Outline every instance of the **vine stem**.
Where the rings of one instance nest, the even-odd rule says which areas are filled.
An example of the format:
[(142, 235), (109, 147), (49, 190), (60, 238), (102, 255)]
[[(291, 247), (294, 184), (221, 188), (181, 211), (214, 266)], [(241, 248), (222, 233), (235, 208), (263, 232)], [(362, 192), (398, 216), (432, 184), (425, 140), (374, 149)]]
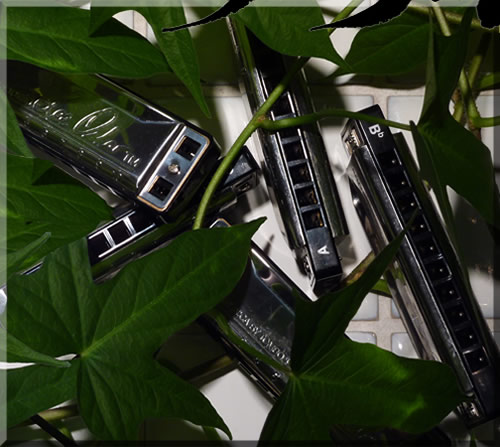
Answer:
[(485, 76), (479, 81), (478, 88), (479, 90), (483, 90), (493, 88), (496, 84), (500, 84), (500, 72), (495, 72), (489, 74)]
[[(79, 415), (78, 409), (77, 405), (68, 405), (68, 406), (56, 408), (57, 409), (51, 409), (39, 412), (39, 416), (42, 417), (46, 421), (50, 423), (77, 416)], [(32, 425), (32, 421), (28, 420), (23, 422), (19, 424), (19, 426)]]
[[(471, 23), (471, 27), (475, 29), (479, 30), (485, 33), (498, 33), (500, 27), (495, 27), (490, 29), (488, 28), (484, 28), (479, 20), (475, 18), (473, 18)], [(460, 24), (462, 19), (462, 15), (457, 13), (447, 11), (443, 13), (448, 23)], [(408, 11), (416, 13), (423, 15), (430, 15), (429, 7), (409, 7)]]
[[(489, 127), (493, 127), (500, 124), (500, 116), (490, 117), (485, 118), (481, 117), (474, 99), (472, 95), (472, 92), (469, 80), (464, 68), (461, 69), (459, 80), (459, 85), (462, 95), (462, 100), (466, 104), (467, 115), (469, 123), (469, 127), (473, 130), (473, 128)], [(442, 10), (439, 6), (434, 6), (433, 9), (435, 15), (442, 33), (447, 37), (451, 36), (451, 31), (446, 17)]]
[(384, 125), (404, 130), (411, 131), (411, 126), (406, 124), (384, 119), (361, 113), (348, 111), (343, 109), (336, 109), (332, 108), (294, 118), (288, 118), (275, 121), (268, 119), (264, 119), (259, 122), (259, 127), (268, 130), (274, 131), (289, 127), (293, 127), (312, 123), (324, 118), (331, 117), (339, 117), (357, 119)]
[[(478, 44), (477, 49), (475, 53), (472, 57), (469, 66), (468, 74), (470, 86), (474, 88), (476, 81), (480, 68), (488, 50), (491, 39), (491, 34), (483, 34)], [(455, 108), (453, 116), (458, 122), (461, 122), (463, 115), (464, 110), (463, 101), (460, 101), (455, 104)]]
[[(286, 89), (293, 76), (302, 69), (309, 59), (308, 57), (298, 57), (288, 72), (257, 111), (238, 137), (233, 144), (227, 154), (222, 161), (208, 185), (198, 207), (193, 226), (193, 230), (201, 228), (211, 200), (217, 188), (221, 183), (224, 177), (238, 157), (244, 144), (256, 129), (258, 128), (261, 121), (265, 120), (265, 116), (269, 111), (275, 102)], [(351, 14), (363, 0), (352, 0), (335, 18), (333, 22), (341, 20)]]

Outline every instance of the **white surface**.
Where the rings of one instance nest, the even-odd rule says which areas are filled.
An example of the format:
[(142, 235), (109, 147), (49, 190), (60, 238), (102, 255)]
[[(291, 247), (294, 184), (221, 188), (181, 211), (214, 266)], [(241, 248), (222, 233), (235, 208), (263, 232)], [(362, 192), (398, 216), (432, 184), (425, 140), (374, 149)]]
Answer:
[(415, 351), (412, 344), (410, 339), (407, 333), (393, 333), (392, 336), (392, 352), (402, 357), (415, 358), (419, 358)]

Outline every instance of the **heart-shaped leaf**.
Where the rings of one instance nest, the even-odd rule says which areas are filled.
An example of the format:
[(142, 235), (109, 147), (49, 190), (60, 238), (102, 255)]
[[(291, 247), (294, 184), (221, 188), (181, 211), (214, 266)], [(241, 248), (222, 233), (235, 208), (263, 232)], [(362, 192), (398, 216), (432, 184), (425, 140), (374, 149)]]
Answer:
[[(73, 359), (69, 368), (52, 367), (37, 365), (15, 369), (8, 369), (7, 374), (7, 425), (11, 427), (42, 411), (73, 398), (76, 390), (79, 365), (79, 359)], [(0, 410), (4, 410), (5, 403), (3, 398), (0, 402)]]
[(239, 21), (249, 28), (261, 41), (274, 50), (292, 56), (319, 57), (330, 61), (340, 66), (344, 66), (345, 62), (332, 46), (328, 31), (309, 32), (309, 28), (324, 21), (321, 9), (317, 7), (301, 7), (297, 8), (287, 7), (247, 7), (231, 17)]
[(6, 191), (7, 216), (7, 239), (0, 240), (0, 247), (8, 249), (6, 254), (15, 256), (8, 264), (13, 263), (17, 255), (13, 254), (20, 250), (24, 251), (37, 241), (41, 242), (39, 238), (47, 232), (51, 232), (51, 237), (42, 244), (40, 243), (21, 264), (16, 264), (17, 268), (28, 267), (54, 249), (84, 236), (94, 229), (100, 222), (111, 219), (111, 213), (105, 202), (93, 192), (84, 186), (70, 180), (66, 183), (56, 184), (35, 184), (51, 165), (44, 161), (7, 154), (6, 158), (8, 174), (7, 178), (0, 178), (0, 191)]
[(396, 75), (410, 72), (425, 63), (427, 55), (429, 29), (430, 25), (428, 19), (407, 12), (399, 17), (385, 24), (364, 28), (357, 33), (345, 60), (348, 64), (348, 68), (341, 68), (334, 73), (338, 75), (352, 73), (367, 75)]
[(90, 11), (74, 8), (25, 7), (21, 8), (9, 7), (7, 11), (7, 58), (27, 62), (60, 72), (91, 73), (100, 73), (123, 77), (144, 77), (170, 70), (161, 52), (140, 35), (114, 19), (110, 20), (107, 25), (106, 34), (90, 37), (88, 33), (90, 16)]
[(2, 325), (0, 325), (0, 335), (6, 339), (6, 349), (2, 346), (0, 346), (0, 358), (5, 355), (8, 362), (13, 362), (34, 363), (47, 366), (51, 366), (61, 368), (67, 368), (71, 366), (69, 362), (60, 360), (54, 358), (38, 352), (32, 349), (16, 338), (10, 332), (6, 332)]
[[(0, 142), (6, 142), (6, 149), (11, 153), (30, 158), (32, 158), (33, 154), (27, 145), (23, 135), (19, 127), (15, 114), (6, 97), (4, 90), (0, 88), (0, 110), (6, 110), (6, 120), (0, 120)], [(0, 151), (2, 151), (1, 147)]]
[(454, 376), (450, 368), (440, 363), (400, 358), (375, 346), (353, 342), (344, 337), (344, 331), (364, 298), (383, 273), (398, 250), (403, 233), (381, 252), (356, 282), (338, 292), (327, 295), (316, 302), (296, 301), (296, 329), (292, 352), (292, 372), (284, 392), (269, 414), (260, 439), (269, 440), (329, 440), (330, 427), (335, 424), (378, 428), (387, 426), (409, 432), (422, 432), (435, 425), (463, 399)]
[(205, 114), (209, 117), (210, 113), (201, 88), (200, 73), (198, 59), (190, 33), (186, 29), (173, 33), (163, 33), (162, 28), (186, 23), (183, 6), (172, 6), (160, 8), (156, 7), (138, 6), (142, 3), (138, 1), (133, 7), (98, 7), (100, 1), (92, 1), (90, 25), (90, 33), (97, 31), (116, 13), (127, 10), (134, 10), (141, 14), (148, 22), (153, 30), (159, 46), (168, 63), (172, 70), (187, 87)]
[[(46, 232), (37, 239), (16, 251), (9, 254), (7, 258), (6, 268), (7, 270), (7, 277), (18, 271), (23, 270), (23, 267), (27, 267), (31, 263), (30, 259), (40, 258), (37, 252), (49, 239), (52, 233)], [(2, 277), (5, 272), (4, 272), (0, 266), (0, 277)], [(0, 259), (4, 254), (0, 254)]]
[[(224, 229), (198, 230), (185, 233), (167, 247), (127, 266), (116, 278), (97, 286), (92, 281), (85, 242), (81, 241), (58, 250), (47, 257), (41, 270), (29, 276), (13, 276), (9, 283), (8, 322), (9, 332), (34, 350), (52, 357), (73, 353), (78, 355), (78, 383), (72, 396), (78, 398), (81, 413), (93, 434), (103, 439), (135, 439), (140, 422), (149, 417), (181, 417), (198, 424), (220, 428), (229, 433), (228, 429), (207, 400), (194, 388), (160, 366), (153, 358), (154, 353), (169, 336), (212, 308), (232, 290), (245, 268), (251, 237), (262, 221)], [(18, 418), (27, 418), (35, 409), (26, 404), (26, 413), (17, 413)], [(55, 404), (50, 396), (47, 405)]]

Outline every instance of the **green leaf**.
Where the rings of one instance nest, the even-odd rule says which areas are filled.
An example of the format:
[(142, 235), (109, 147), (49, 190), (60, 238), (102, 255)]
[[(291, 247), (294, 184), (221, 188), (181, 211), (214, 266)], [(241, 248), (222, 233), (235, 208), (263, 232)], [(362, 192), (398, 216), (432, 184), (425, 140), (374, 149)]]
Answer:
[(129, 10), (125, 7), (98, 7), (99, 1), (93, 0), (91, 3), (91, 12), (89, 22), (89, 27), (88, 32), (91, 37), (94, 34), (107, 22), (115, 15), (121, 12)]
[(5, 331), (0, 324), (0, 333), (2, 336), (6, 336), (7, 345), (6, 350), (0, 345), (0, 358), (2, 357), (2, 353), (6, 354), (7, 362), (19, 362), (34, 363), (47, 366), (52, 366), (58, 368), (66, 368), (70, 367), (70, 362), (58, 360), (54, 358), (38, 352), (34, 350), (19, 340), (10, 333)]
[[(73, 359), (69, 368), (57, 368), (39, 365), (7, 370), (7, 426), (11, 427), (28, 419), (39, 412), (71, 399), (76, 393), (77, 376), (79, 368), (79, 359)], [(1, 400), (0, 407), (5, 404)]]
[(156, 7), (97, 7), (99, 2), (94, 1), (91, 9), (90, 32), (95, 32), (116, 13), (127, 10), (134, 10), (141, 14), (148, 22), (153, 30), (159, 46), (168, 63), (172, 70), (187, 87), (199, 105), (205, 115), (210, 116), (210, 112), (204, 97), (201, 85), (199, 64), (193, 41), (188, 30), (184, 29), (174, 33), (163, 33), (162, 28), (186, 23), (183, 6), (176, 7), (172, 6), (160, 8)]
[(427, 54), (429, 30), (430, 25), (428, 19), (407, 13), (405, 13), (397, 18), (385, 24), (363, 28), (356, 35), (351, 46), (350, 50), (345, 59), (348, 68), (341, 68), (335, 72), (336, 76), (341, 74), (352, 73), (367, 75), (397, 75), (410, 72), (414, 70), (425, 63)]
[(329, 440), (329, 428), (334, 424), (369, 426), (377, 429), (388, 426), (410, 433), (419, 433), (428, 430), (444, 418), (466, 396), (461, 396), (454, 374), (446, 365), (436, 362), (402, 358), (370, 344), (356, 343), (342, 337), (330, 353), (306, 370), (290, 377), (286, 391), (272, 410), (263, 429), (262, 440)]
[[(0, 88), (0, 110), (6, 110), (6, 121), (1, 120), (0, 125), (0, 141), (6, 141), (8, 152), (27, 157), (32, 158), (33, 154), (27, 145), (23, 135), (20, 129), (14, 112), (6, 97), (5, 92)], [(4, 127), (5, 123), (7, 127)]]
[[(15, 272), (21, 271), (25, 268), (29, 267), (30, 263), (29, 258), (37, 257), (36, 252), (48, 241), (51, 236), (51, 232), (46, 232), (37, 239), (27, 245), (16, 251), (11, 253), (7, 258), (7, 277), (8, 277)], [(3, 272), (0, 269), (0, 278)], [(3, 250), (0, 255), (3, 256)]]
[(418, 130), (425, 144), (418, 144), (418, 155), (422, 176), (428, 181), (443, 206), (446, 195), (446, 185), (448, 185), (475, 207), (488, 223), (494, 224), (495, 209), (499, 209), (499, 196), (494, 177), (494, 173), (490, 150), (470, 132), (453, 119), (449, 111), (451, 96), (456, 86), (465, 56), (464, 48), (467, 48), (468, 32), (472, 11), (468, 10), (461, 26), (457, 33), (449, 37), (431, 34), (428, 63), (426, 90), (423, 109), (418, 124)]
[(154, 353), (169, 336), (212, 308), (231, 291), (240, 277), (246, 265), (251, 236), (262, 222), (258, 221), (249, 224), (236, 226), (226, 229), (199, 230), (185, 233), (167, 247), (129, 265), (117, 277), (99, 286), (92, 282), (85, 242), (80, 242), (58, 250), (47, 257), (41, 270), (27, 277), (14, 276), (9, 283), (8, 326), (10, 332), (35, 350), (54, 357), (70, 353), (79, 354), (80, 363), (77, 395), (82, 416), (94, 434), (102, 439), (132, 439), (136, 437), (139, 424), (147, 417), (180, 417), (201, 425), (217, 427), (229, 433), (227, 428), (210, 404), (195, 388), (175, 377), (171, 372), (160, 367), (153, 357)]
[(45, 162), (7, 154), (7, 178), (0, 179), (0, 192), (4, 187), (7, 192), (7, 239), (0, 240), (0, 247), (6, 247), (8, 256), (34, 243), (45, 233), (50, 232), (52, 237), (32, 252), (33, 256), (28, 256), (22, 266), (28, 267), (54, 249), (82, 237), (94, 229), (100, 222), (111, 219), (111, 212), (103, 200), (85, 186), (77, 184), (34, 184), (50, 165)]
[(106, 29), (106, 34), (92, 37), (88, 35), (90, 11), (74, 8), (25, 7), (18, 8), (10, 7), (8, 11), (7, 34), (7, 58), (33, 63), (39, 66), (61, 72), (98, 73), (124, 77), (144, 77), (170, 70), (161, 52), (140, 35), (114, 19), (109, 20)]
[(261, 41), (274, 50), (292, 56), (319, 57), (330, 61), (340, 66), (345, 66), (345, 62), (332, 46), (328, 31), (324, 30), (312, 32), (308, 29), (324, 21), (320, 7), (301, 7), (297, 8), (289, 7), (247, 7), (231, 17), (242, 23), (250, 29)]
[(400, 358), (371, 345), (356, 343), (345, 338), (344, 331), (366, 295), (378, 280), (396, 253), (403, 237), (403, 233), (387, 246), (368, 267), (360, 279), (340, 291), (327, 295), (316, 302), (296, 301), (297, 317), (291, 364), (293, 370), (284, 392), (268, 416), (261, 436), (262, 440), (329, 440), (329, 427), (338, 424), (380, 428), (387, 426), (409, 432), (421, 432), (435, 425), (462, 400), (456, 380), (450, 368), (440, 363)]
[(199, 105), (201, 109), (206, 116), (210, 116), (210, 112), (204, 97), (201, 85), (199, 64), (193, 41), (189, 32), (187, 29), (180, 30), (174, 33), (163, 33), (162, 30), (165, 26), (174, 26), (187, 23), (183, 7), (150, 8), (137, 8), (138, 12), (144, 16), (151, 26), (154, 32), (160, 48), (172, 70), (187, 87)]

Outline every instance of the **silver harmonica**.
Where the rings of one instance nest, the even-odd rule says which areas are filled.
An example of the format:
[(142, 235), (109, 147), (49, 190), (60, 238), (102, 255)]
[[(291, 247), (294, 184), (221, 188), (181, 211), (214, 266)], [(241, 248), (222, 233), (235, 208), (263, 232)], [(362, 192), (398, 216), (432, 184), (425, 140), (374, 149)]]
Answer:
[[(342, 276), (342, 268), (335, 242), (347, 233), (347, 227), (340, 200), (330, 167), (323, 141), (317, 123), (297, 128), (291, 128), (272, 133), (259, 129), (258, 135), (265, 160), (265, 174), (273, 202), (279, 206), (281, 225), (291, 248), (295, 251), (317, 294), (322, 294), (336, 287)], [(249, 100), (253, 113), (259, 108), (282, 79), (293, 60), (273, 51), (262, 43), (249, 30), (235, 22), (231, 22), (232, 38), (243, 68), (243, 76)], [(299, 73), (288, 89), (276, 102), (270, 112), (271, 119), (298, 117), (313, 111), (303, 75)]]
[(99, 75), (62, 75), (27, 64), (9, 61), (7, 94), (23, 132), (29, 143), (59, 159), (73, 170), (123, 198), (144, 204), (157, 212), (170, 212), (174, 209), (179, 210), (187, 203), (212, 171), (220, 154), (220, 150), (212, 137), (201, 129), (165, 110), (148, 102), (109, 79)]
[[(430, 198), (419, 176), (416, 165), (402, 135), (392, 134), (387, 126), (356, 120), (349, 120), (342, 133), (343, 141), (351, 157), (348, 171), (351, 190), (354, 204), (375, 252), (379, 252), (387, 242), (409, 225), (408, 232), (393, 264), (386, 274), (387, 281), (418, 355), (422, 358), (442, 361), (452, 367), (464, 393), (471, 399), (461, 404), (458, 410), (467, 425), (472, 426), (486, 422), (500, 414), (500, 400), (494, 396), (500, 391), (500, 354), (476, 300), (466, 282), (455, 252)], [(361, 112), (383, 119), (383, 114), (377, 105)]]
[[(308, 300), (301, 290), (279, 269), (257, 245), (252, 243), (249, 261), (241, 279), (233, 291), (218, 307), (225, 317), (232, 331), (244, 342), (283, 365), (288, 365), (290, 362), (295, 320), (294, 304), (296, 295), (303, 299)], [(285, 387), (287, 379), (286, 375), (247, 353), (229, 340), (219, 328), (217, 324), (208, 317), (202, 317), (201, 322), (210, 333), (222, 341), (229, 353), (237, 358), (240, 368), (267, 394), (273, 399), (277, 399)], [(211, 227), (226, 227), (230, 225), (224, 219), (217, 219)]]
[[(187, 210), (185, 219), (175, 223), (165, 222), (161, 216), (143, 207), (133, 207), (122, 212), (112, 221), (103, 225), (88, 235), (87, 240), (88, 254), (93, 278), (97, 283), (108, 279), (118, 272), (122, 267), (133, 260), (146, 255), (174, 238), (181, 233), (189, 229), (192, 224), (194, 210)], [(208, 211), (210, 215), (218, 214), (235, 205), (240, 196), (257, 185), (259, 167), (248, 149), (244, 147), (240, 156), (217, 190), (214, 199), (214, 205)], [(6, 302), (6, 285), (0, 287), (0, 315)], [(39, 269), (43, 263), (39, 263), (24, 273), (29, 274)]]
[[(93, 276), (96, 281), (101, 281), (107, 279), (127, 263), (150, 252), (191, 227), (198, 200), (193, 200), (194, 205), (186, 210), (184, 219), (179, 222), (171, 223), (164, 221), (163, 217), (142, 207), (137, 207), (124, 211), (112, 221), (99, 228), (87, 236), (90, 263), (92, 267)], [(239, 196), (252, 189), (257, 185), (259, 168), (256, 161), (248, 149), (244, 147), (236, 162), (217, 190), (211, 207), (207, 213), (211, 215), (218, 214), (235, 205)]]

